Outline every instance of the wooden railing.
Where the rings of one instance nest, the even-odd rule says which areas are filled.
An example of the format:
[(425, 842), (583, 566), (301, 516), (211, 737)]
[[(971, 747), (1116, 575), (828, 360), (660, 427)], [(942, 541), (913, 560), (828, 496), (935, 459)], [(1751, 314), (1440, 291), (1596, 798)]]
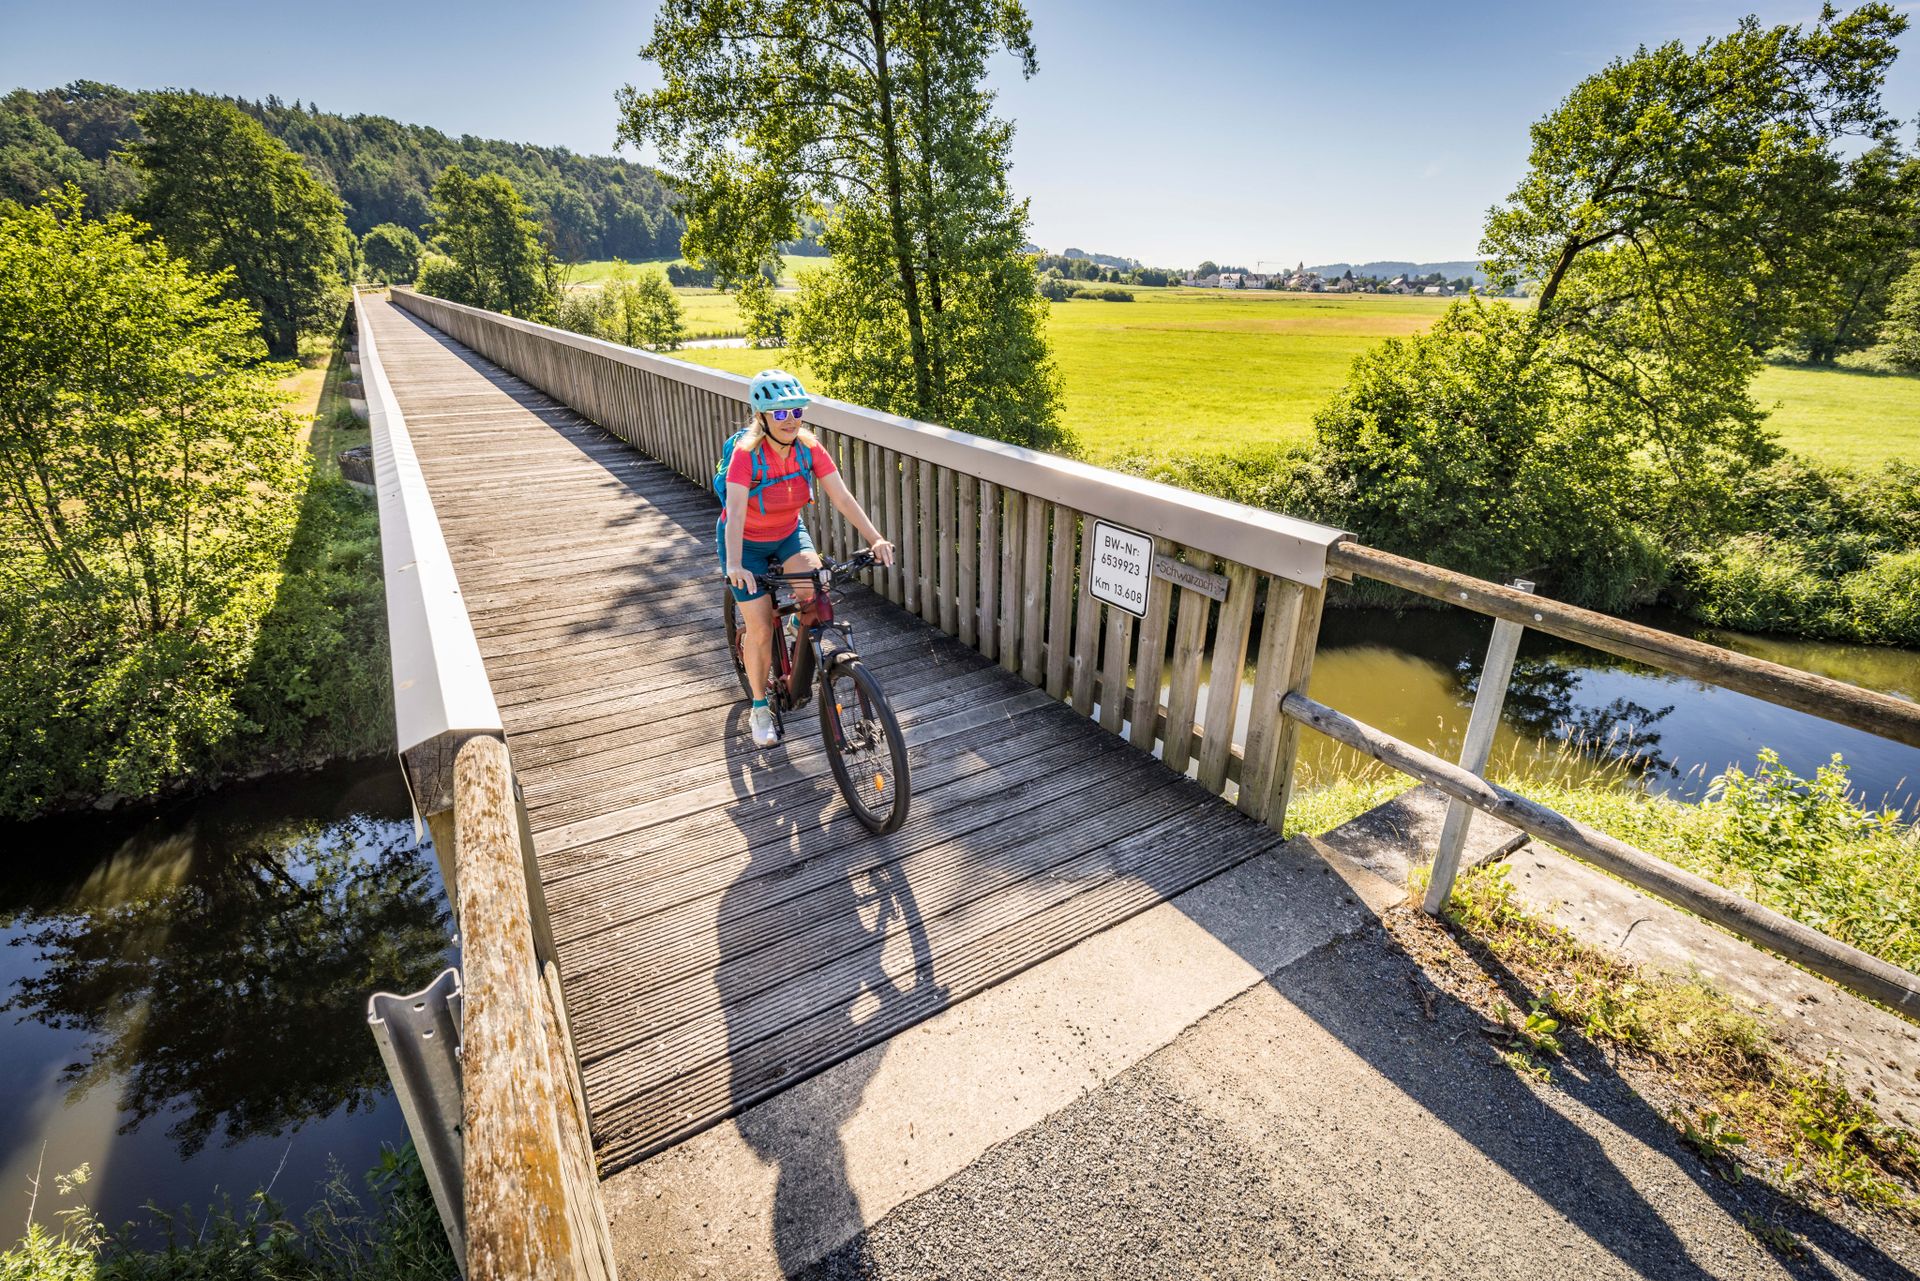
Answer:
[[(374, 448), (395, 697), (397, 744), (414, 806), (429, 826), (460, 936), (463, 1009), (459, 1024), (457, 1115), (436, 1115), (436, 1099), (406, 1099), (407, 1120), (436, 1132), (413, 1135), (424, 1162), (439, 1152), (458, 1153), (458, 1169), (429, 1169), (430, 1185), (467, 1281), (613, 1281), (612, 1250), (593, 1157), (586, 1104), (565, 1012), (546, 914), (499, 717), (452, 566), (406, 426), (356, 293), (355, 306)], [(407, 1029), (383, 1027), (383, 1054), (418, 1055), (433, 1047), (407, 1043)]]
[[(1361, 575), (1911, 744), (1920, 744), (1920, 706), (1353, 544), (1339, 531), (839, 402), (821, 399), (807, 412), (877, 525), (894, 535), (901, 551), (896, 569), (876, 572), (875, 586), (892, 600), (1163, 759), (1276, 829), (1283, 829), (1301, 724), (1346, 744), (1895, 1008), (1920, 1013), (1920, 979), (1500, 788), (1307, 697), (1327, 580)], [(745, 378), (407, 291), (394, 290), (395, 303), (567, 404), (698, 484), (709, 483), (724, 439), (747, 421)], [(1151, 580), (1143, 618), (1093, 599), (1086, 590), (1093, 525), (1103, 520), (1150, 534), (1160, 569)], [(831, 555), (853, 550), (855, 532), (829, 509), (816, 536)]]
[[(807, 415), (870, 516), (899, 544), (897, 565), (875, 573), (875, 587), (887, 597), (1141, 747), (1160, 750), (1166, 762), (1278, 829), (1283, 822), (1297, 730), (1278, 710), (1286, 693), (1307, 691), (1331, 549), (1340, 531), (825, 398), (810, 406)], [(725, 439), (747, 422), (745, 378), (406, 291), (394, 290), (395, 303), (535, 385), (698, 484), (709, 483)], [(1149, 534), (1167, 573), (1151, 577), (1143, 618), (1093, 599), (1085, 589), (1093, 527), (1100, 520)], [(855, 550), (856, 531), (824, 504), (815, 537), (830, 556)], [(1242, 714), (1241, 684), (1253, 658), (1251, 706)]]

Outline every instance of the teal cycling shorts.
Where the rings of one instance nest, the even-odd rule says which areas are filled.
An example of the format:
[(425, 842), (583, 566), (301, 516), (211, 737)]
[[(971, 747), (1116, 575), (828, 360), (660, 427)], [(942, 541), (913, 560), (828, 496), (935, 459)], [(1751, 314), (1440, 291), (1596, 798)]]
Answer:
[[(813, 552), (814, 546), (803, 519), (796, 523), (796, 528), (781, 540), (770, 542), (743, 540), (742, 567), (752, 574), (763, 574), (778, 571), (788, 559), (805, 552)], [(725, 523), (720, 521), (717, 525), (716, 541), (722, 572), (727, 573)], [(743, 602), (763, 597), (767, 594), (756, 584), (752, 591), (731, 587), (735, 600)]]

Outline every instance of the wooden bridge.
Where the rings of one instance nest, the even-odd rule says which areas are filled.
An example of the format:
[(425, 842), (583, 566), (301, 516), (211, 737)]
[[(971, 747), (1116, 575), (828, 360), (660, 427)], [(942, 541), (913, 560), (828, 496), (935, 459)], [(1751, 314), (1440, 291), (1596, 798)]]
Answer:
[[(901, 565), (847, 591), (842, 611), (906, 728), (915, 787), (909, 823), (881, 839), (854, 821), (833, 787), (811, 719), (791, 720), (783, 746), (755, 750), (722, 636), (710, 474), (722, 440), (745, 420), (742, 379), (401, 291), (355, 302), (375, 424), (403, 761), (454, 893), (465, 958), (463, 1174), (441, 1169), (434, 1186), (473, 1276), (611, 1276), (613, 1259), (596, 1187), (601, 1179), (1279, 843), (1299, 726), (1307, 724), (1440, 787), (1468, 809), (1486, 810), (1896, 1006), (1920, 999), (1911, 977), (1500, 789), (1311, 701), (1306, 690), (1328, 577), (1361, 573), (1919, 744), (1920, 718), (1911, 705), (1353, 546), (1339, 532), (829, 401), (808, 413), (865, 507), (899, 541)], [(1096, 519), (1147, 532), (1159, 562), (1141, 618), (1086, 592)], [(854, 531), (829, 513), (814, 530), (829, 555), (853, 551)]]

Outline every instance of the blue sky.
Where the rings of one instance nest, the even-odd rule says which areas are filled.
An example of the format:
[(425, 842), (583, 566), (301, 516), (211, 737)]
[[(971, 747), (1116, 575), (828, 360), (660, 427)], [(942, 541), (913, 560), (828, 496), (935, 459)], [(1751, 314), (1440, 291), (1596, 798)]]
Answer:
[[(1384, 259), (1440, 260), (1474, 256), (1482, 215), (1524, 172), (1528, 126), (1585, 75), (1640, 44), (1721, 34), (1749, 11), (1768, 21), (1811, 21), (1818, 3), (1639, 0), (1578, 5), (1559, 0), (1524, 3), (1147, 3), (1143, 0), (1029, 0), (1041, 71), (1023, 83), (1008, 63), (996, 69), (1002, 110), (1016, 122), (1013, 183), (1031, 202), (1033, 239), (1054, 251), (1069, 245), (1170, 265)], [(613, 92), (624, 83), (650, 84), (650, 68), (636, 56), (652, 24), (652, 3), (506, 3), (502, 0), (338, 0), (322, 9), (267, 0), (94, 0), (76, 5), (0, 0), (0, 87), (48, 87), (76, 79), (316, 101), (325, 109), (382, 114), (462, 133), (609, 152), (614, 144)], [(1888, 87), (1888, 106), (1910, 121), (1920, 115), (1920, 34), (1910, 32)]]

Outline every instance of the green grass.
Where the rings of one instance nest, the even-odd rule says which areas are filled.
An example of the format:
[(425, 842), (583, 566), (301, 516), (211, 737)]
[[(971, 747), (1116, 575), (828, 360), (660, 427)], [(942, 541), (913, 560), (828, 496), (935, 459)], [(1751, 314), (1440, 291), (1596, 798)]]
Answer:
[(1770, 421), (1785, 447), (1820, 462), (1869, 469), (1891, 459), (1920, 460), (1920, 377), (1849, 370), (1771, 365), (1762, 370), (1753, 387), (1753, 397), (1762, 407), (1773, 408)]
[[(1131, 287), (1137, 300), (1130, 303), (1078, 300), (1053, 304), (1048, 330), (1065, 382), (1065, 417), (1089, 460), (1108, 464), (1130, 456), (1227, 451), (1249, 441), (1306, 441), (1317, 409), (1344, 383), (1353, 358), (1384, 338), (1422, 331), (1446, 308), (1447, 300), (1396, 296), (1336, 296)], [(1788, 448), (1828, 462), (1867, 468), (1893, 458), (1920, 458), (1920, 378), (1769, 365), (1753, 390), (1762, 405), (1780, 404), (1772, 419)], [(689, 360), (744, 374), (778, 363), (806, 377), (787, 351), (710, 349), (685, 353)]]
[[(617, 267), (615, 260), (596, 260), (562, 266), (564, 278), (568, 284), (587, 284), (600, 283), (615, 274)], [(795, 283), (797, 271), (824, 264), (827, 260), (823, 257), (786, 254), (782, 256), (780, 284), (790, 286)], [(686, 258), (662, 258), (628, 263), (629, 268), (651, 267), (663, 270), (671, 263), (686, 264)]]

